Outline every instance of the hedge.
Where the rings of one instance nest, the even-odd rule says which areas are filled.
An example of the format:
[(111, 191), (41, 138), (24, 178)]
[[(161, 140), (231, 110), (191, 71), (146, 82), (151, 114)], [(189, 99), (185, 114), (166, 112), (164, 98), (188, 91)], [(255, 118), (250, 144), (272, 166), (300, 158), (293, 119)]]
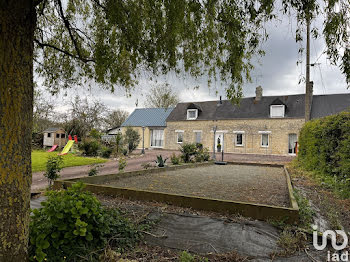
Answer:
[(301, 130), (299, 138), (299, 150), (298, 159), (304, 168), (308, 170), (318, 171), (323, 174), (337, 177), (339, 182), (339, 180), (348, 181), (350, 178), (350, 111), (349, 111), (310, 121), (305, 124)]

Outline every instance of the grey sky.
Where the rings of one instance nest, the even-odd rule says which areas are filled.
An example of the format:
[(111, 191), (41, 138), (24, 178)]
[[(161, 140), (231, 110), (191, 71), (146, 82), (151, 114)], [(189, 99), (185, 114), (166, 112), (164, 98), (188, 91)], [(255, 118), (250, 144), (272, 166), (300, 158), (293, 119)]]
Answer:
[[(252, 73), (252, 83), (244, 85), (244, 97), (255, 96), (255, 87), (259, 85), (263, 86), (263, 95), (272, 95), (297, 94), (304, 93), (305, 83), (298, 84), (300, 77), (305, 75), (305, 54), (303, 54), (302, 63), (297, 66), (297, 60), (300, 59), (298, 52), (300, 45), (296, 43), (294, 39), (295, 31), (295, 25), (291, 24), (288, 18), (284, 18), (282, 21), (274, 22), (268, 25), (267, 30), (270, 36), (264, 46), (266, 54), (260, 61), (255, 63), (255, 69)], [(143, 107), (144, 98), (152, 83), (145, 78), (141, 78), (137, 87), (130, 98), (125, 96), (125, 92), (119, 89), (113, 94), (105, 90), (94, 88), (90, 91), (83, 88), (79, 88), (67, 91), (68, 96), (60, 96), (55, 98), (57, 111), (63, 111), (67, 108), (64, 104), (71, 100), (75, 95), (84, 96), (100, 100), (112, 109), (123, 109), (130, 112), (134, 110), (136, 102), (138, 100), (138, 107)], [(326, 58), (326, 55), (321, 55), (325, 47), (324, 40), (322, 38), (315, 40), (311, 39), (311, 63), (317, 62), (319, 64), (311, 68), (311, 80), (314, 81), (314, 94), (350, 93), (346, 86), (345, 78), (341, 73), (338, 67), (330, 65)], [(209, 90), (206, 78), (196, 80), (192, 78), (184, 76), (178, 77), (173, 74), (168, 75), (157, 78), (158, 82), (167, 82), (173, 86), (175, 90), (179, 95), (181, 101), (202, 101), (218, 99), (219, 94), (225, 97), (225, 92), (219, 83), (213, 83)], [(315, 24), (322, 24), (319, 20)], [(199, 86), (199, 89), (194, 89), (195, 86)]]

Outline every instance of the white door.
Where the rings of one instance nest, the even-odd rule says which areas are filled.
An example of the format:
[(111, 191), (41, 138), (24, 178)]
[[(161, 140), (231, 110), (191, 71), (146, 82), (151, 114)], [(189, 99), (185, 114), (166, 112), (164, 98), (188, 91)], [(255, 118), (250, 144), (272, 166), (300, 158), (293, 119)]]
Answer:
[(216, 152), (220, 152), (224, 150), (224, 137), (223, 133), (220, 132), (215, 134), (215, 150)]

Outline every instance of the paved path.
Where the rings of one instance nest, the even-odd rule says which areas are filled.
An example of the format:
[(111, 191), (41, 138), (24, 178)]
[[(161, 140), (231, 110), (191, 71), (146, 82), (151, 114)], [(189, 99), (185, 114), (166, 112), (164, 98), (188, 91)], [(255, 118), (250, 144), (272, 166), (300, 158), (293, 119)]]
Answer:
[[(164, 158), (165, 157), (171, 158), (172, 153), (180, 154), (179, 151), (161, 150), (146, 150), (146, 155), (140, 155), (140, 151), (135, 151), (131, 157), (127, 159), (127, 165), (125, 171), (133, 171), (142, 169), (142, 164), (149, 163), (155, 164), (156, 156), (161, 154)], [(247, 154), (230, 154), (226, 153), (224, 157), (224, 161), (243, 162), (268, 163), (286, 163), (292, 160), (294, 157), (284, 156), (261, 155)], [(62, 179), (74, 178), (86, 176), (91, 168), (90, 164), (85, 166), (80, 166), (64, 168), (60, 173)], [(44, 172), (37, 172), (32, 174), (32, 186), (31, 191), (36, 192), (47, 187), (47, 179), (43, 175)], [(118, 160), (112, 160), (103, 164), (99, 169), (99, 175), (104, 175), (109, 174), (118, 173)], [(221, 161), (221, 155), (217, 155), (217, 159)]]

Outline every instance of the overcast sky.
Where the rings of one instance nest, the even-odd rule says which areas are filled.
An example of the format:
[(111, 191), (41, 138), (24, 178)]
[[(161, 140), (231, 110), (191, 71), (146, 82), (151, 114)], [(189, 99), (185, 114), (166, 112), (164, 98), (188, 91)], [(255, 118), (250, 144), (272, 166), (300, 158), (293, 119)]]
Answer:
[[(304, 63), (297, 65), (299, 44), (296, 43), (294, 38), (295, 32), (295, 24), (289, 22), (289, 18), (285, 18), (281, 21), (276, 21), (268, 25), (267, 30), (270, 36), (268, 40), (264, 44), (266, 55), (260, 59), (260, 63), (255, 63), (255, 69), (252, 73), (252, 83), (245, 85), (243, 91), (245, 97), (254, 96), (256, 86), (261, 85), (263, 89), (263, 95), (269, 96), (274, 95), (299, 94), (305, 92), (305, 83), (298, 84), (300, 77), (305, 75), (305, 53), (302, 58)], [(135, 90), (130, 98), (125, 96), (125, 92), (118, 90), (113, 94), (107, 91), (94, 88), (90, 91), (84, 88), (79, 88), (72, 90), (68, 90), (68, 96), (64, 96), (54, 97), (57, 111), (64, 111), (68, 107), (64, 104), (69, 101), (77, 94), (82, 97), (86, 96), (91, 98), (100, 100), (112, 109), (122, 109), (131, 112), (136, 108), (136, 102), (138, 102), (138, 107), (143, 107), (144, 97), (153, 83), (145, 79), (139, 79), (139, 85)], [(311, 63), (317, 62), (317, 66), (311, 67), (311, 80), (314, 81), (314, 94), (350, 93), (346, 86), (345, 78), (341, 73), (338, 67), (330, 65), (325, 56), (321, 54), (325, 49), (324, 39), (320, 38), (316, 40), (311, 39)], [(157, 78), (157, 82), (167, 82), (172, 85), (179, 95), (181, 102), (192, 101), (200, 101), (215, 100), (221, 95), (225, 98), (225, 92), (219, 83), (213, 83), (209, 90), (206, 78), (196, 80), (189, 77), (177, 77), (173, 74)], [(319, 20), (313, 24), (322, 24)], [(199, 89), (194, 89), (195, 86), (199, 86)]]

